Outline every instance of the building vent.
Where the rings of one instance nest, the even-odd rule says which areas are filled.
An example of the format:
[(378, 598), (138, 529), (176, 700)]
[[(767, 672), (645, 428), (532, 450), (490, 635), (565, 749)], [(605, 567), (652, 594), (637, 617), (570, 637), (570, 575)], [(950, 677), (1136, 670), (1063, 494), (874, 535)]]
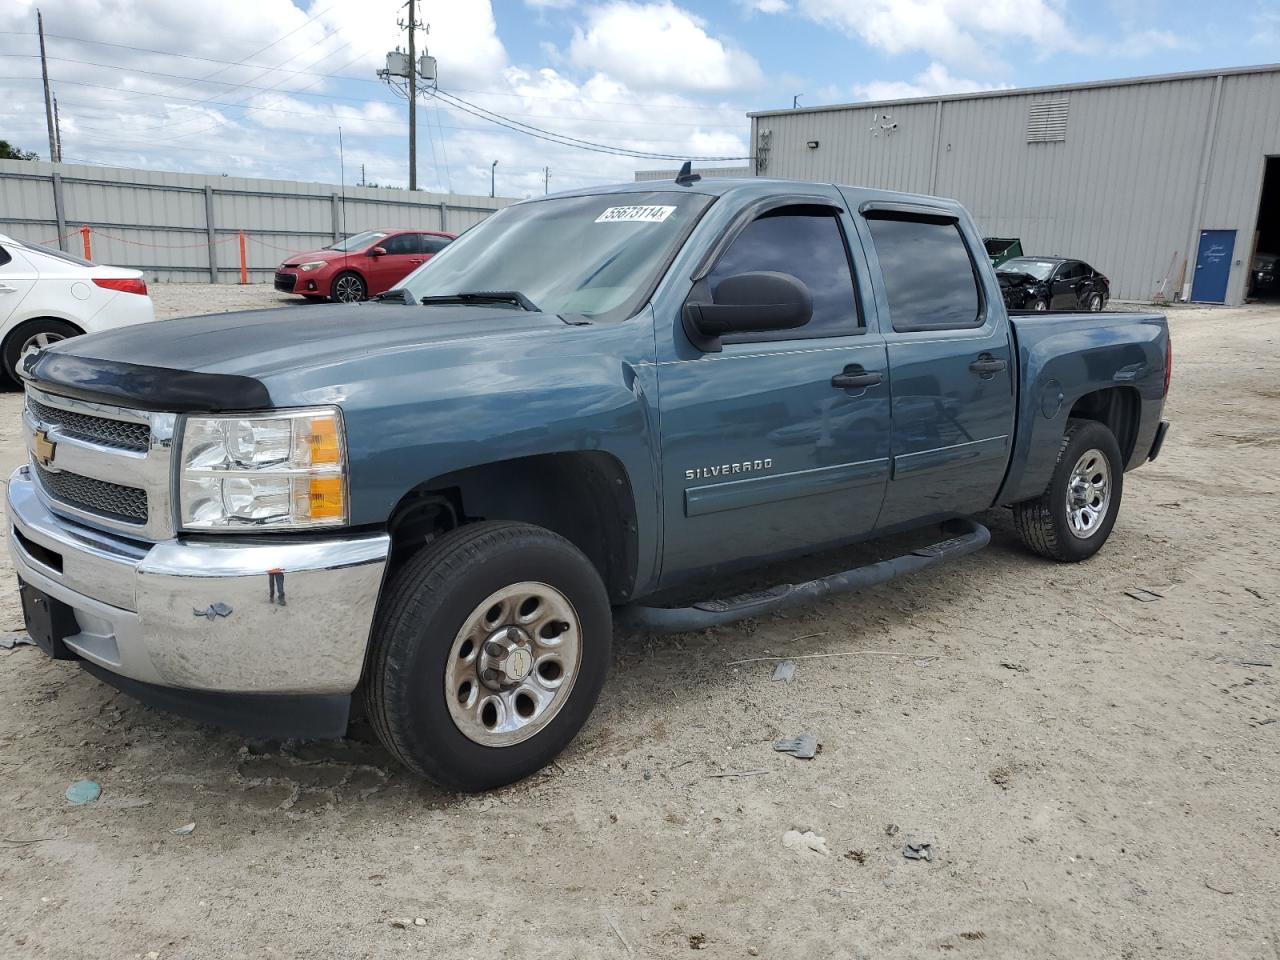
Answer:
[(1065, 141), (1069, 102), (1067, 98), (1039, 101), (1032, 104), (1029, 111), (1027, 129), (1027, 143)]

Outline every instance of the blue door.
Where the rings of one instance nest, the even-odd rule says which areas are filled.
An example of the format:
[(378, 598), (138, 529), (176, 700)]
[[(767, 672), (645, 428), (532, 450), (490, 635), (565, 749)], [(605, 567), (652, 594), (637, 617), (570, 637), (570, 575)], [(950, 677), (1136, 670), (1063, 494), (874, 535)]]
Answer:
[(1236, 234), (1236, 230), (1207, 230), (1201, 232), (1191, 298), (1193, 301), (1220, 303), (1225, 302)]
[[(863, 537), (874, 529), (889, 474), (889, 374), (884, 337), (860, 317), (845, 235), (852, 223), (838, 206), (815, 207), (811, 195), (790, 206), (779, 196), (780, 205), (738, 232), (707, 277), (712, 292), (722, 278), (760, 269), (788, 273), (805, 283), (813, 297), (813, 319), (803, 328), (725, 338), (721, 351), (702, 353), (691, 348), (678, 317), (671, 328), (671, 343), (660, 334), (658, 346), (664, 511), (663, 586), (700, 574), (714, 574), (725, 562), (799, 553)], [(865, 381), (845, 384), (841, 375)]]

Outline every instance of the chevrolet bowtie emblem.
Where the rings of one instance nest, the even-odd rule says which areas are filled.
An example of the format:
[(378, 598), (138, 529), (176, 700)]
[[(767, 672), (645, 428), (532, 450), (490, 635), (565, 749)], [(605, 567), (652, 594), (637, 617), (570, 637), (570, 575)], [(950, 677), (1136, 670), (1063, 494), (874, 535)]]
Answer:
[(56, 449), (56, 443), (49, 439), (47, 432), (43, 430), (35, 430), (33, 441), (33, 455), (40, 466), (47, 468), (51, 465)]

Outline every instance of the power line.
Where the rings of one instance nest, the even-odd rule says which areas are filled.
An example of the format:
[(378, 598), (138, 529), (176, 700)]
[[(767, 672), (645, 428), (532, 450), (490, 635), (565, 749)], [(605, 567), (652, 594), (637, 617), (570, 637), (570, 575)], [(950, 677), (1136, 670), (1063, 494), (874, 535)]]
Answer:
[[(524, 93), (496, 90), (481, 90), (457, 87), (456, 92), (487, 96), (527, 99), (536, 99), (541, 101), (640, 107), (648, 109), (659, 107), (682, 111), (719, 112), (734, 108), (683, 103), (664, 103), (652, 101), (616, 100), (604, 100), (586, 97), (555, 97), (537, 93)], [(269, 45), (239, 61), (232, 61), (140, 47), (111, 42), (47, 33), (46, 36), (78, 43), (107, 46), (131, 51), (231, 66), (266, 67), (262, 64), (250, 64), (245, 61), (275, 44)], [(309, 70), (286, 70), (280, 66), (269, 68), (271, 71), (368, 84), (382, 85), (380, 81), (338, 72), (319, 74)], [(0, 31), (0, 35), (23, 36), (35, 36), (31, 31)], [(199, 81), (207, 78), (185, 78), (186, 80)], [(287, 39), (288, 34), (274, 42)], [(349, 64), (345, 64), (337, 70), (345, 69)], [(215, 71), (210, 77), (222, 71)]]
[(434, 96), (442, 97), (445, 104), (487, 121), (525, 135), (564, 146), (572, 146), (597, 152), (626, 156), (642, 159), (715, 161), (750, 160), (752, 157), (698, 157), (642, 151), (608, 145), (556, 133), (542, 128), (512, 120), (502, 115), (478, 106), (440, 89), (436, 89)]

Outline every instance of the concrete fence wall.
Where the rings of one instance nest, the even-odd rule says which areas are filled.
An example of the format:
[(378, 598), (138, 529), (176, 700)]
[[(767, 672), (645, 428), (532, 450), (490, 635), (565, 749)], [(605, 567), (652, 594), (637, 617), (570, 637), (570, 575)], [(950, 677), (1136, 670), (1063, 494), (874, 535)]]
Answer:
[(319, 248), (351, 234), (375, 228), (416, 228), (460, 233), (514, 200), (347, 186), (344, 193), (338, 185), (171, 173), (74, 164), (0, 160), (0, 231), (21, 240), (55, 246), (74, 254), (82, 254), (81, 226), (89, 226), (94, 261), (137, 268), (158, 282), (238, 282), (240, 271), (239, 234), (244, 231), (249, 280), (256, 282), (270, 281), (274, 268), (290, 254)]

